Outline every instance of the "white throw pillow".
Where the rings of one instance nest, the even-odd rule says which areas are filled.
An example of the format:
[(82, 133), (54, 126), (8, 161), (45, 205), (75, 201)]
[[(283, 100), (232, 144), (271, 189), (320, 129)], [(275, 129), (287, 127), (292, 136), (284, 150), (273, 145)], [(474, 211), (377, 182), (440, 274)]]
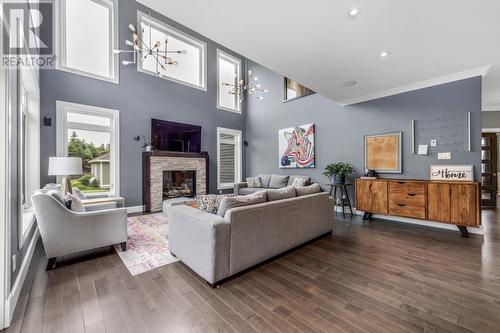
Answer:
[(69, 205), (69, 209), (76, 212), (84, 212), (86, 211), (84, 206), (81, 200), (76, 196), (72, 194), (69, 193), (68, 192), (64, 198), (67, 204), (67, 208)]
[(54, 198), (58, 201), (63, 205), (66, 207), (66, 203), (64, 199), (64, 198), (59, 190), (49, 190), (46, 194)]
[(81, 200), (83, 200), (87, 199), (87, 198), (79, 188), (73, 188), (72, 190), (72, 194), (77, 197)]

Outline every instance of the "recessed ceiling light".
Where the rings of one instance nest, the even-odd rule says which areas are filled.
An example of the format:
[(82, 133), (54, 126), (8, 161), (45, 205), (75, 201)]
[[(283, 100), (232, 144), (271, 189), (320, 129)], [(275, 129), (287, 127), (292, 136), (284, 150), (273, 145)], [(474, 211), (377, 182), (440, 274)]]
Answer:
[(388, 51), (383, 51), (380, 53), (380, 57), (384, 58), (390, 55), (391, 53)]
[(361, 9), (359, 7), (355, 7), (351, 9), (348, 13), (349, 16), (351, 17), (355, 17), (360, 14)]
[(347, 81), (343, 83), (340, 85), (343, 87), (351, 87), (356, 85), (357, 83), (357, 81)]

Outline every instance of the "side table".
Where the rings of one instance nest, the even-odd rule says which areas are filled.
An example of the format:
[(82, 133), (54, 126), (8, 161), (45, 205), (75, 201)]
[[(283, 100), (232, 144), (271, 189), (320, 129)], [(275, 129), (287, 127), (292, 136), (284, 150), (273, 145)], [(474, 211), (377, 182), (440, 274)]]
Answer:
[[(342, 208), (342, 212), (344, 219), (346, 214), (345, 210), (345, 206), (349, 207), (350, 215), (353, 216), (352, 206), (351, 205), (349, 195), (347, 189), (347, 187), (352, 186), (352, 184), (326, 184), (326, 185), (331, 187), (330, 192), (330, 196), (332, 196), (333, 197), (335, 202), (335, 206), (341, 206)], [(336, 190), (339, 189), (339, 191)], [(338, 193), (339, 195), (336, 194)]]

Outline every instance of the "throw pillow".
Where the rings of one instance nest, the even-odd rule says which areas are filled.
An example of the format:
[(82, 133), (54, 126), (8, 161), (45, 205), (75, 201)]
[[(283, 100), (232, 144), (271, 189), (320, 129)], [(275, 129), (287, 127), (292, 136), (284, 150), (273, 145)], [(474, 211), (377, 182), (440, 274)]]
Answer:
[(273, 188), (276, 189), (286, 187), (288, 180), (289, 176), (273, 175), (272, 174), (269, 186), (269, 188)]
[(47, 195), (49, 195), (56, 199), (58, 201), (63, 205), (66, 207), (66, 203), (60, 191), (56, 190), (49, 190), (47, 193)]
[(242, 196), (228, 197), (222, 200), (222, 201), (217, 212), (218, 215), (224, 217), (227, 211), (233, 208), (238, 207), (262, 203), (266, 202), (266, 192), (262, 191), (251, 195)]
[(271, 179), (271, 175), (259, 175), (259, 177), (261, 180), (262, 185), (264, 185), (261, 187), (265, 188), (269, 188), (270, 181)]
[(296, 176), (294, 179), (292, 184), (290, 185), (293, 187), (303, 187), (309, 185), (310, 177), (308, 177)]
[(263, 187), (262, 184), (260, 177), (251, 177), (246, 179), (247, 183), (247, 187), (250, 188), (261, 188)]
[(220, 204), (222, 200), (228, 197), (233, 197), (234, 195), (235, 194), (230, 194), (218, 195), (211, 194), (207, 195), (200, 195), (195, 197), (195, 199), (199, 209), (213, 214), (216, 214), (219, 208)]
[(285, 199), (290, 198), (294, 198), (296, 195), (296, 191), (294, 187), (284, 187), (286, 188), (276, 189), (271, 189), (266, 191), (267, 195), (267, 201), (272, 201)]
[(79, 188), (73, 188), (72, 190), (72, 194), (81, 200), (83, 200), (87, 199), (87, 198)]
[(315, 183), (313, 184), (308, 186), (300, 187), (295, 188), (297, 195), (298, 196), (302, 196), (317, 193), (321, 192), (321, 188), (319, 184)]
[(81, 200), (76, 196), (72, 194), (69, 193), (68, 192), (64, 198), (65, 199), (67, 208), (75, 212), (85, 212), (86, 210)]

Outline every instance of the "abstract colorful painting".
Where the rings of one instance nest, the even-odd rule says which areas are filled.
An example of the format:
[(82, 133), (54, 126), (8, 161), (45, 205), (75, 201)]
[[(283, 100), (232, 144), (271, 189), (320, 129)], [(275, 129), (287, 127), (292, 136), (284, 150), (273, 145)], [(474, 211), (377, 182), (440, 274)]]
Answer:
[(280, 168), (315, 168), (315, 144), (314, 140), (315, 132), (315, 128), (314, 124), (305, 125), (279, 130), (279, 162)]

